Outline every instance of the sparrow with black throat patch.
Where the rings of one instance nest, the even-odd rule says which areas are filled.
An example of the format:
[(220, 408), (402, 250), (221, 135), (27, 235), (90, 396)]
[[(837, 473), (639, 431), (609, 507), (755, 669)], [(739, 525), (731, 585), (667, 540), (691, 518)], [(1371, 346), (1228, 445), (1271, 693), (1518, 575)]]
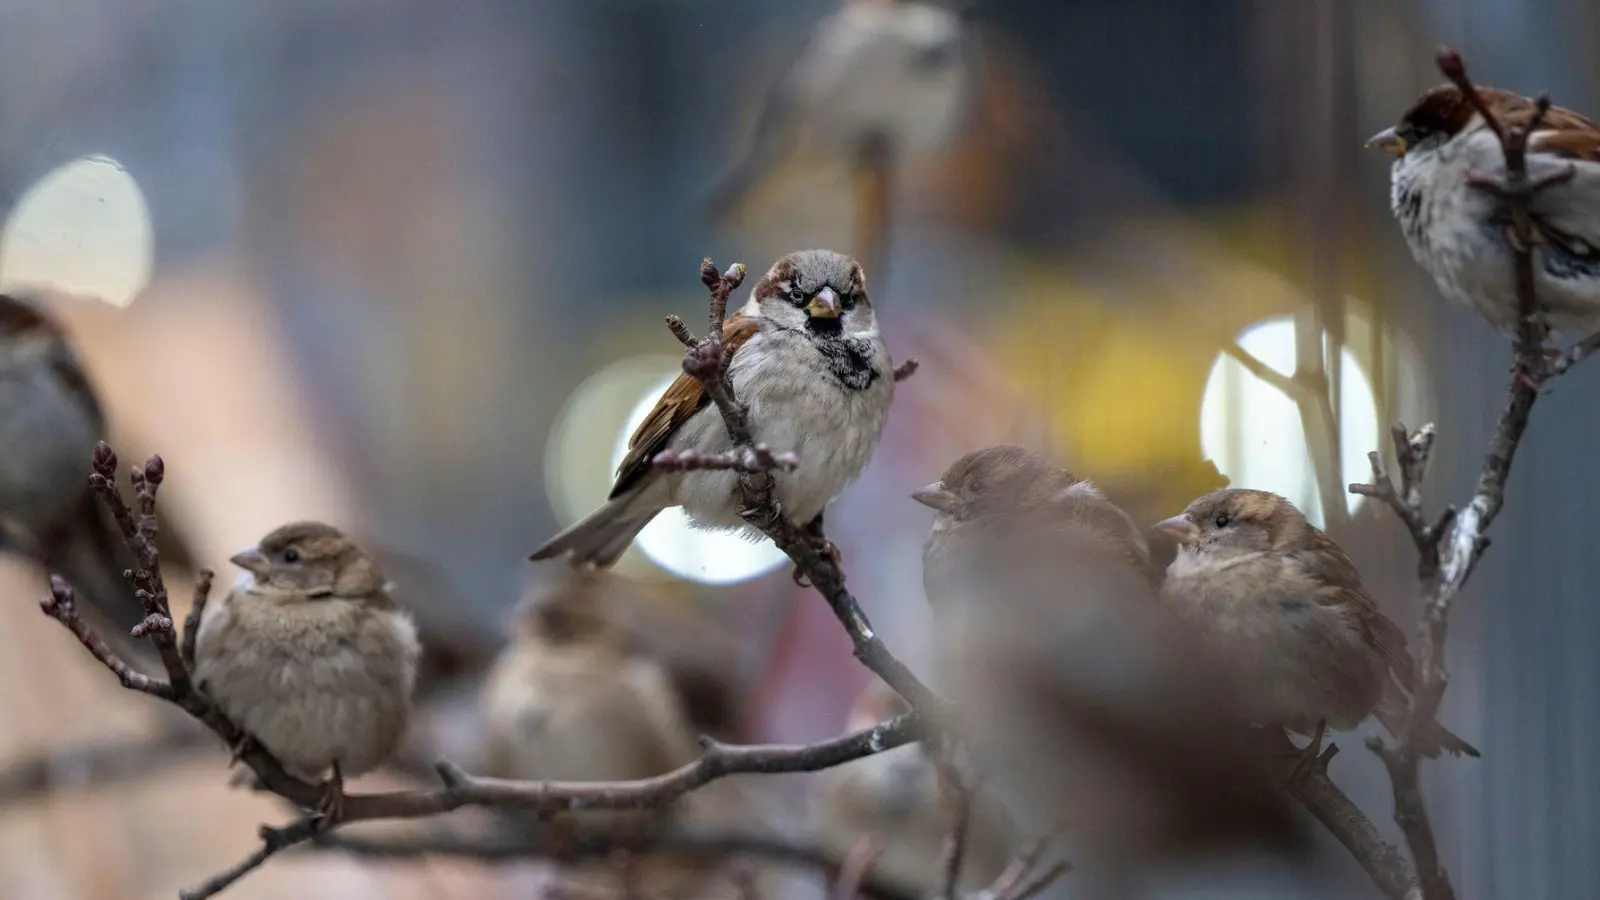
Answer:
[[(1515, 337), (1518, 307), (1512, 271), (1514, 238), (1507, 204), (1499, 193), (1484, 186), (1504, 182), (1506, 167), (1500, 141), (1458, 86), (1446, 85), (1429, 90), (1403, 114), (1397, 124), (1374, 135), (1366, 146), (1394, 157), (1391, 173), (1391, 207), (1415, 259), (1432, 275), (1443, 295), (1477, 313), (1503, 334)], [(1573, 111), (1551, 106), (1528, 139), (1526, 165), (1531, 182), (1547, 182), (1528, 199), (1533, 229), (1537, 297), (1545, 323), (1556, 332), (1582, 336), (1600, 329), (1600, 126)], [(1477, 91), (1503, 128), (1528, 125), (1535, 112), (1535, 100), (1508, 91), (1479, 87)]]
[[(747, 303), (723, 326), (727, 371), (737, 399), (748, 408), (751, 433), (757, 442), (798, 455), (798, 467), (773, 473), (776, 500), (785, 516), (795, 524), (818, 526), (826, 505), (861, 474), (879, 445), (894, 393), (894, 366), (878, 328), (861, 266), (853, 258), (826, 249), (793, 252), (777, 261), (753, 289)], [(533, 560), (567, 556), (575, 566), (609, 567), (619, 559), (638, 532), (666, 507), (681, 506), (697, 527), (736, 530), (759, 537), (742, 519), (737, 473), (725, 470), (661, 471), (653, 462), (665, 450), (713, 455), (732, 449), (725, 424), (699, 379), (685, 373), (673, 382), (634, 433), (606, 504), (555, 536), (530, 554)]]

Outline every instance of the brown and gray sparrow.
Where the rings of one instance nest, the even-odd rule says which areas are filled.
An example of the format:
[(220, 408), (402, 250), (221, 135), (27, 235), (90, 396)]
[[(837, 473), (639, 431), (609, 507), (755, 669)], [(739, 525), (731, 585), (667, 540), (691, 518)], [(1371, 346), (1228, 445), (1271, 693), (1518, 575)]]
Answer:
[[(725, 323), (726, 352), (731, 353), (728, 371), (737, 398), (748, 407), (753, 438), (779, 451), (798, 453), (799, 468), (775, 474), (777, 500), (791, 521), (804, 525), (818, 517), (829, 502), (863, 472), (882, 436), (894, 391), (893, 364), (878, 329), (861, 266), (849, 256), (826, 250), (808, 250), (785, 255), (755, 286), (746, 305)], [(610, 566), (623, 554), (636, 534), (662, 509), (681, 505), (697, 526), (720, 529), (742, 529), (755, 536), (740, 516), (736, 472), (708, 470), (669, 474), (653, 467), (654, 456), (665, 450), (718, 454), (731, 448), (723, 421), (699, 380), (686, 374), (674, 381), (633, 435), (606, 505), (544, 543), (530, 555), (534, 561), (568, 554), (574, 565)]]
[[(873, 840), (879, 852), (873, 871), (920, 895), (939, 888), (939, 863), (948, 824), (941, 808), (941, 789), (933, 751), (924, 743), (888, 750), (820, 773), (813, 785), (813, 802), (820, 836), (841, 858), (865, 838)], [(980, 791), (974, 799), (961, 880), (962, 890), (974, 891), (991, 883), (1011, 858), (1012, 834), (1009, 816), (988, 791)], [(846, 731), (859, 731), (909, 711), (909, 705), (884, 683), (874, 682), (856, 701), (849, 714)]]
[(342, 808), (344, 778), (374, 770), (391, 756), (406, 732), (420, 652), (411, 616), (399, 607), (378, 565), (341, 531), (316, 521), (283, 525), (229, 560), (244, 571), (226, 599), (205, 611), (195, 647), (195, 682), (221, 709), (297, 777), (314, 782), (332, 770), (320, 811), (337, 821)]
[[(1163, 585), (1163, 602), (1187, 623), (1216, 659), (1233, 669), (1248, 714), (1256, 723), (1277, 725), (1314, 738), (1308, 754), (1316, 753), (1324, 728), (1351, 729), (1372, 714), (1392, 733), (1398, 733), (1416, 674), (1404, 632), (1381, 612), (1347, 555), (1285, 498), (1265, 491), (1230, 489), (1210, 493), (1195, 500), (1182, 515), (1158, 523), (1182, 544)], [(1476, 748), (1436, 723), (1429, 734), (1431, 757), (1441, 749), (1478, 757)]]
[(1161, 607), (1142, 529), (1090, 484), (1018, 446), (992, 446), (966, 455), (913, 497), (939, 512), (924, 551), (924, 586), (935, 618), (936, 674), (956, 706), (959, 721), (1024, 833), (1061, 824), (1055, 817), (1069, 815), (1068, 835), (1082, 842), (1085, 861), (1123, 872), (1165, 854), (1262, 842), (1281, 847), (1299, 836), (1265, 758), (1251, 748), (1248, 730), (1223, 675)]
[[(1433, 276), (1444, 296), (1471, 309), (1506, 335), (1515, 335), (1517, 306), (1512, 276), (1511, 237), (1508, 211), (1498, 195), (1471, 184), (1475, 175), (1504, 179), (1504, 157), (1496, 137), (1459, 89), (1450, 84), (1427, 91), (1394, 125), (1371, 138), (1366, 146), (1395, 156), (1391, 177), (1391, 206), (1415, 258)], [(1550, 185), (1530, 200), (1535, 233), (1537, 294), (1548, 324), (1555, 331), (1581, 335), (1600, 329), (1600, 127), (1576, 113), (1553, 106), (1528, 140), (1528, 175), (1537, 180), (1570, 165), (1576, 174), (1567, 182)], [(1502, 90), (1478, 88), (1499, 122), (1509, 126), (1529, 122), (1535, 105), (1532, 99)]]
[(805, 46), (763, 98), (753, 135), (744, 153), (712, 189), (705, 205), (717, 215), (736, 207), (756, 184), (791, 151), (804, 148), (852, 163), (875, 140), (896, 159), (905, 159), (937, 148), (957, 134), (973, 106), (976, 62), (972, 32), (958, 4), (933, 0), (847, 0), (818, 23)]
[(104, 627), (102, 635), (124, 651), (135, 647), (127, 632), (145, 616), (122, 572), (134, 565), (88, 485), (92, 450), (106, 435), (106, 423), (99, 401), (61, 325), (34, 303), (17, 296), (0, 294), (0, 550), (27, 556), (67, 579)]
[[(525, 598), (513, 614), (511, 641), (492, 666), (480, 693), (479, 712), (486, 740), (485, 767), (490, 774), (513, 779), (594, 782), (642, 779), (665, 773), (696, 760), (701, 750), (668, 672), (656, 661), (636, 653), (634, 638), (581, 579), (575, 583), (559, 583)], [(735, 823), (741, 819), (743, 800), (731, 785), (715, 783), (660, 810), (592, 810), (558, 816), (553, 823), (561, 836), (598, 837), (626, 842), (642, 840), (671, 825), (692, 822)], [(714, 859), (691, 860), (655, 852), (643, 858), (641, 875), (653, 895), (678, 896), (693, 892), (721, 862)], [(579, 866), (573, 874), (606, 886), (615, 880), (614, 865)]]

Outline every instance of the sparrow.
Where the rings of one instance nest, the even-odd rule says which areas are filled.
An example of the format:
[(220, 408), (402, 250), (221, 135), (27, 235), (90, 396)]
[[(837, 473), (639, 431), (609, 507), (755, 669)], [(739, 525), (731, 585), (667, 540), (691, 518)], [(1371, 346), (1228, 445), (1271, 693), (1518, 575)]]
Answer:
[[(489, 670), (479, 694), (479, 714), (486, 740), (485, 769), (495, 776), (525, 780), (596, 781), (629, 780), (661, 775), (697, 759), (700, 750), (680, 699), (666, 670), (656, 661), (633, 652), (634, 639), (582, 585), (558, 584), (524, 597), (513, 613), (510, 639)], [(666, 819), (653, 811), (586, 812), (572, 817), (573, 822), (606, 829), (644, 827)]]
[[(941, 852), (949, 823), (941, 805), (941, 788), (933, 750), (924, 742), (885, 751), (820, 773), (812, 787), (812, 801), (817, 830), (832, 851), (843, 856), (864, 839), (873, 841), (879, 853), (872, 872), (922, 896), (939, 888)], [(1011, 858), (1013, 835), (1009, 817), (990, 792), (978, 790), (972, 806), (960, 886), (965, 891), (975, 891), (993, 882)], [(863, 730), (911, 710), (908, 703), (883, 682), (874, 682), (857, 698), (848, 715), (847, 732)]]
[[(695, 734), (668, 671), (654, 659), (638, 654), (634, 637), (592, 593), (590, 584), (559, 583), (525, 596), (513, 612), (509, 642), (492, 665), (479, 694), (479, 717), (485, 739), (484, 767), (489, 774), (509, 779), (593, 782), (632, 780), (660, 775), (692, 762), (701, 754)], [(663, 808), (640, 810), (592, 810), (562, 814), (553, 820), (558, 846), (567, 839), (597, 836), (627, 844), (644, 841), (672, 826), (707, 821), (737, 822), (742, 814), (742, 799), (731, 785), (712, 784)], [(723, 860), (693, 859), (653, 852), (639, 859), (641, 876), (655, 896), (691, 896)], [(615, 865), (575, 866), (574, 876), (607, 886), (616, 880)], [(535, 828), (527, 819), (512, 817), (507, 824)]]
[[(754, 440), (799, 456), (797, 469), (775, 473), (776, 498), (788, 519), (801, 525), (816, 523), (828, 503), (862, 473), (882, 437), (894, 391), (893, 365), (875, 319), (861, 266), (849, 256), (824, 249), (793, 252), (777, 261), (753, 289), (745, 306), (725, 322), (724, 335), (729, 374), (737, 399), (747, 407)], [(617, 561), (640, 530), (664, 508), (681, 505), (696, 526), (715, 529), (740, 529), (755, 539), (760, 535), (742, 520), (736, 472), (712, 470), (666, 473), (653, 466), (655, 455), (667, 450), (715, 454), (732, 448), (722, 418), (698, 379), (684, 373), (671, 384), (633, 434), (606, 504), (555, 536), (531, 554), (533, 561), (565, 555), (577, 566), (609, 567)]]
[(133, 560), (89, 486), (92, 452), (106, 434), (106, 420), (97, 395), (61, 325), (34, 302), (16, 295), (0, 294), (0, 550), (24, 556), (68, 579), (102, 628), (96, 629), (121, 652), (138, 652), (128, 633), (146, 615), (122, 572), (134, 568)]
[[(1428, 91), (1392, 126), (1371, 137), (1366, 146), (1395, 157), (1391, 172), (1391, 207), (1416, 261), (1432, 275), (1444, 295), (1481, 316), (1501, 332), (1514, 337), (1517, 324), (1517, 304), (1512, 276), (1513, 237), (1507, 206), (1496, 192), (1473, 185), (1479, 178), (1503, 179), (1506, 174), (1502, 149), (1494, 134), (1458, 87), (1446, 85)], [(1538, 296), (1546, 323), (1557, 332), (1584, 335), (1600, 328), (1600, 127), (1578, 113), (1552, 106), (1528, 141), (1527, 172), (1533, 180), (1553, 176), (1569, 165), (1574, 173), (1569, 181), (1549, 185), (1530, 199)], [(1478, 91), (1503, 127), (1528, 123), (1535, 101), (1507, 91), (1480, 87)]]
[(1062, 826), (1079, 847), (1074, 863), (1124, 873), (1167, 854), (1257, 846), (1298, 850), (1303, 839), (1263, 754), (1257, 752), (1224, 675), (1161, 606), (1143, 530), (1093, 485), (1019, 446), (1001, 445), (977, 450), (955, 461), (938, 480), (912, 495), (938, 513), (924, 548), (924, 586), (933, 616), (935, 674), (957, 711), (957, 725), (986, 767), (1023, 834)]
[[(1157, 524), (1181, 542), (1162, 589), (1162, 598), (1214, 655), (1234, 670), (1250, 719), (1313, 737), (1303, 761), (1317, 755), (1325, 729), (1348, 730), (1374, 714), (1391, 734), (1399, 734), (1417, 677), (1404, 632), (1381, 612), (1348, 556), (1284, 497), (1265, 491), (1227, 488), (1197, 498), (1184, 513)], [(1477, 757), (1479, 750), (1435, 722), (1427, 735), (1427, 756), (1438, 757), (1440, 750)]]
[(392, 587), (372, 558), (338, 529), (316, 521), (289, 523), (265, 535), (257, 546), (236, 553), (229, 561), (243, 572), (223, 602), (205, 609), (195, 647), (196, 685), (294, 776), (315, 783), (331, 770), (318, 811), (336, 823), (343, 808), (343, 778), (368, 773), (390, 758), (406, 732), (421, 650), (411, 616), (397, 604)]
[(716, 216), (739, 206), (752, 188), (796, 149), (814, 149), (829, 157), (855, 164), (863, 154), (877, 150), (896, 160), (919, 156), (944, 144), (958, 132), (973, 107), (976, 63), (974, 41), (964, 10), (957, 4), (932, 0), (846, 0), (816, 25), (804, 47), (780, 75), (761, 102), (753, 134), (743, 153), (707, 194), (704, 205)]

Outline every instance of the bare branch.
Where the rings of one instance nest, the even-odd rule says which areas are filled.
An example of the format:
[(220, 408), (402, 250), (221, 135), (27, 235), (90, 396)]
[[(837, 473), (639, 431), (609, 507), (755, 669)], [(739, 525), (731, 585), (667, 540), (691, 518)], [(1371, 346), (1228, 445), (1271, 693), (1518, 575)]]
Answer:
[(751, 474), (778, 471), (792, 471), (799, 466), (799, 458), (791, 452), (774, 453), (766, 444), (758, 444), (739, 446), (729, 451), (713, 454), (702, 454), (692, 450), (677, 451), (669, 450), (658, 453), (652, 460), (654, 466), (667, 471), (716, 470), (728, 470)]
[(217, 894), (265, 863), (267, 859), (279, 852), (309, 840), (319, 832), (323, 820), (320, 816), (306, 816), (283, 828), (274, 828), (263, 825), (259, 831), (263, 846), (237, 864), (194, 887), (180, 891), (180, 900), (204, 900)]
[(909, 357), (894, 369), (893, 378), (896, 383), (902, 382), (910, 378), (917, 372), (920, 367), (920, 361), (915, 357)]

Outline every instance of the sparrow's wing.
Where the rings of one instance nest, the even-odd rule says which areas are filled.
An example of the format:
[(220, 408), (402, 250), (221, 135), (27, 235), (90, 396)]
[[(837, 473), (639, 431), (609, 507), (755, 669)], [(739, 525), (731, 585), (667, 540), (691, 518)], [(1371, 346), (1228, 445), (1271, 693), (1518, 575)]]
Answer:
[[(628, 451), (618, 468), (617, 477), (608, 499), (614, 499), (627, 492), (645, 475), (653, 470), (652, 459), (667, 448), (672, 437), (686, 420), (711, 402), (700, 380), (685, 373), (674, 380), (630, 438)], [(725, 320), (724, 337), (725, 354), (737, 352), (759, 329), (756, 319), (741, 312)]]
[(1403, 631), (1383, 614), (1377, 603), (1367, 591), (1354, 564), (1339, 546), (1319, 530), (1312, 529), (1306, 550), (1296, 553), (1298, 560), (1326, 587), (1317, 598), (1321, 603), (1353, 609), (1366, 628), (1368, 639), (1387, 661), (1396, 679), (1408, 693), (1415, 683), (1414, 661), (1407, 648), (1407, 639)]
[(1531, 202), (1536, 225), (1548, 244), (1558, 249), (1582, 268), (1600, 268), (1600, 220), (1593, 215), (1596, 198), (1600, 196), (1600, 128), (1572, 113), (1569, 118), (1558, 119), (1535, 134), (1530, 142), (1529, 174), (1535, 178), (1554, 173), (1561, 167), (1570, 166), (1573, 170), (1572, 180), (1537, 194)]

